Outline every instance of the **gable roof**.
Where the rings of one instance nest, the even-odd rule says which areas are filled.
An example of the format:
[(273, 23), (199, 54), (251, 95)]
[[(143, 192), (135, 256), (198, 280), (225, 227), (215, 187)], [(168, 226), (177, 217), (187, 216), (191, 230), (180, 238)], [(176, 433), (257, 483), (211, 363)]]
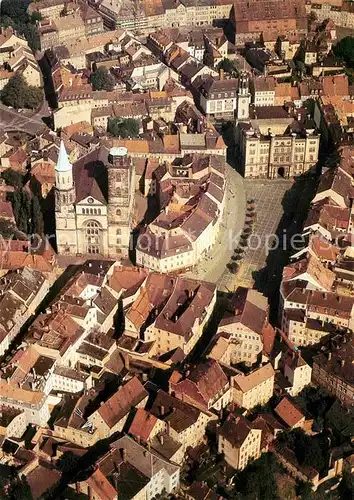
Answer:
[(247, 375), (236, 375), (233, 380), (238, 389), (245, 393), (251, 390), (261, 384), (265, 381), (274, 376), (274, 370), (271, 364), (267, 362), (267, 364), (255, 370)]
[(250, 433), (254, 428), (252, 423), (242, 416), (237, 416), (230, 414), (227, 419), (221, 427), (218, 433), (222, 436), (235, 447), (238, 448), (242, 445)]
[(108, 151), (104, 148), (100, 148), (79, 159), (74, 165), (74, 180), (76, 192), (76, 202), (79, 202), (91, 195), (96, 200), (106, 204), (108, 199), (107, 175), (105, 165), (108, 159)]
[(289, 427), (293, 427), (299, 423), (305, 417), (294, 405), (288, 398), (284, 397), (276, 407), (274, 411)]
[(110, 429), (115, 425), (125, 416), (129, 413), (131, 409), (141, 402), (144, 398), (148, 397), (148, 393), (142, 385), (137, 377), (133, 377), (123, 386), (109, 399), (97, 411)]

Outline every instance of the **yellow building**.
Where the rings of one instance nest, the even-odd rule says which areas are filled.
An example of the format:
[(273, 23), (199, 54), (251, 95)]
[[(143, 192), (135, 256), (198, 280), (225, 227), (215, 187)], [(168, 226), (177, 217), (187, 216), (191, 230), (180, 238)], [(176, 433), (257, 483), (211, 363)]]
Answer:
[(245, 362), (248, 366), (253, 364), (257, 361), (258, 355), (263, 351), (263, 335), (268, 322), (268, 315), (269, 307), (267, 298), (256, 290), (239, 287), (219, 324), (217, 333), (225, 332), (230, 334), (233, 341), (232, 355), (230, 359), (231, 363)]
[(233, 402), (242, 408), (251, 409), (259, 405), (264, 405), (270, 400), (273, 395), (274, 389), (274, 379), (275, 373), (272, 365), (269, 363), (257, 369), (247, 375), (240, 374), (232, 377)]
[(226, 461), (230, 466), (237, 470), (241, 470), (245, 468), (250, 460), (253, 460), (259, 458), (261, 451), (261, 440), (262, 430), (253, 427), (252, 423), (242, 416), (236, 416), (231, 413), (218, 432), (218, 452), (223, 454)]
[(31, 15), (36, 12), (40, 13), (42, 17), (53, 20), (59, 18), (64, 9), (65, 4), (64, 0), (41, 0), (34, 2), (30, 3), (28, 7), (28, 11), (29, 15)]
[(283, 106), (265, 106), (251, 109), (249, 121), (239, 123), (236, 134), (236, 139), (240, 151), (243, 170), (245, 178), (275, 178), (279, 177), (290, 178), (302, 174), (315, 166), (318, 160), (320, 137), (315, 124), (309, 116), (299, 113), (296, 117), (291, 115)]
[(299, 394), (307, 385), (311, 383), (312, 369), (305, 361), (302, 357), (299, 351), (289, 351), (286, 356), (284, 362), (284, 376), (287, 378), (291, 385), (291, 388), (287, 390), (291, 396), (295, 396)]

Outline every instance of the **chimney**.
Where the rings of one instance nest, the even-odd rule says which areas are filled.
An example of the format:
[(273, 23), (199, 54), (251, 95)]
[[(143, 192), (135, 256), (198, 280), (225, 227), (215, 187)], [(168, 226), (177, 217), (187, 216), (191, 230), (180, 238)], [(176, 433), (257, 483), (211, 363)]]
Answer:
[(160, 444), (163, 445), (164, 443), (164, 439), (162, 434), (160, 434), (159, 437)]
[(331, 360), (332, 356), (332, 354), (330, 351), (328, 354), (328, 360)]
[(220, 67), (219, 74), (219, 78), (220, 80), (224, 80), (224, 70), (221, 68)]
[(163, 405), (161, 405), (160, 408), (160, 415), (163, 416), (165, 412), (165, 409)]
[(345, 360), (343, 359), (341, 359), (340, 363), (341, 367), (344, 367), (345, 365)]

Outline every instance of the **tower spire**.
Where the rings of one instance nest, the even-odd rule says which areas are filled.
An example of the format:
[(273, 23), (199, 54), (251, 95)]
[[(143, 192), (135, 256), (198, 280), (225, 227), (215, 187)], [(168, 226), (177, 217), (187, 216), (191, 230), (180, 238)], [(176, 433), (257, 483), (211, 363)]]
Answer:
[(58, 172), (67, 172), (72, 170), (72, 165), (69, 160), (63, 140), (61, 140), (59, 152), (58, 159), (55, 169)]

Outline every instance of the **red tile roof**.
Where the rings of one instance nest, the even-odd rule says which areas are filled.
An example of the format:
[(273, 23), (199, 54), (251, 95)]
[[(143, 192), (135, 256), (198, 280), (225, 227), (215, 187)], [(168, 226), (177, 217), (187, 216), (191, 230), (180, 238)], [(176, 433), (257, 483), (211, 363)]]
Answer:
[(133, 420), (129, 429), (129, 433), (142, 441), (146, 443), (149, 439), (152, 431), (157, 422), (157, 418), (152, 414), (144, 409), (138, 408), (135, 415)]
[(97, 411), (110, 429), (115, 425), (130, 412), (131, 409), (141, 402), (149, 395), (137, 377), (134, 377), (123, 386), (105, 403)]
[(305, 417), (294, 405), (288, 398), (284, 397), (276, 407), (274, 411), (275, 411), (280, 418), (291, 428), (300, 423)]

